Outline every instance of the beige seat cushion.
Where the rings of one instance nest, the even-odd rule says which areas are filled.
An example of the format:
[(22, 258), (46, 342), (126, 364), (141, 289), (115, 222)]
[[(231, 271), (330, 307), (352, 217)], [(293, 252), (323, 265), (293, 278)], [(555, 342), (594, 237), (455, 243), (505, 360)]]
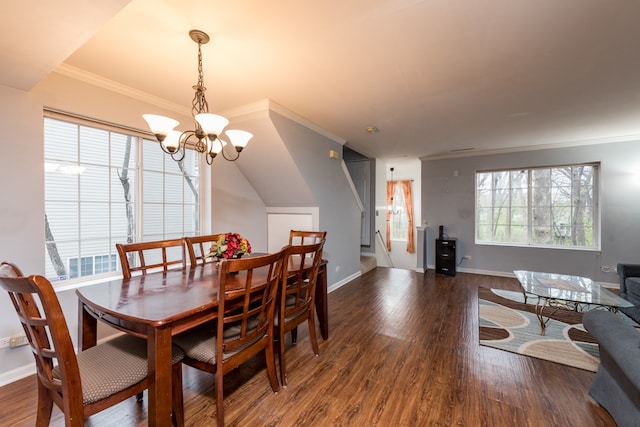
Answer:
[[(87, 405), (101, 400), (144, 380), (148, 375), (147, 341), (130, 335), (126, 334), (78, 353), (77, 357), (82, 385), (83, 399), (83, 404)], [(177, 364), (185, 355), (180, 348), (173, 346), (172, 362)], [(52, 370), (54, 377), (60, 379), (59, 365)]]

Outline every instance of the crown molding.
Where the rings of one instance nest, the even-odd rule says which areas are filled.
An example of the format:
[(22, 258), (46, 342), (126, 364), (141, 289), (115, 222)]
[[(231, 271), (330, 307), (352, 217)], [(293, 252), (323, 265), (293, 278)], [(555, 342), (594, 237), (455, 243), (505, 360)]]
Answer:
[[(64, 63), (62, 63), (53, 71), (59, 74), (111, 91), (115, 92), (134, 99), (186, 116), (190, 116), (191, 112), (190, 108), (184, 106), (117, 82)], [(238, 118), (244, 116), (263, 113), (268, 114), (269, 111), (273, 111), (314, 131), (344, 146), (347, 141), (331, 133), (305, 118), (297, 114), (277, 103), (269, 99), (264, 99), (259, 101), (218, 113), (228, 118)]]
[(344, 145), (347, 141), (324, 129), (307, 119), (297, 114), (283, 106), (269, 99), (268, 101), (269, 105), (269, 110), (273, 111), (290, 119), (291, 120), (296, 122), (328, 138), (341, 145)]
[(457, 158), (476, 157), (481, 156), (533, 151), (551, 149), (567, 148), (574, 147), (612, 143), (638, 141), (640, 140), (640, 134), (625, 135), (599, 138), (584, 140), (567, 141), (549, 144), (533, 145), (518, 147), (499, 149), (492, 149), (475, 151), (466, 151), (458, 153), (447, 153), (423, 156), (418, 158), (423, 161), (432, 160), (439, 160)]
[(190, 116), (191, 112), (190, 108), (184, 106), (131, 87), (114, 81), (67, 64), (63, 63), (53, 71), (59, 74), (111, 91), (115, 92), (140, 101), (183, 115)]

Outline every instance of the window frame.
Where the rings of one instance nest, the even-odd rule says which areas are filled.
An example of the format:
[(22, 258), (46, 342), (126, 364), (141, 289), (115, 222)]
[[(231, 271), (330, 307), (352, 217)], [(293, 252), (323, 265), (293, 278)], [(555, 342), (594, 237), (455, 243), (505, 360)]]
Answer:
[[(588, 251), (600, 251), (601, 245), (600, 179), (601, 173), (601, 162), (587, 162), (585, 163), (577, 163), (543, 166), (476, 170), (474, 177), (474, 243), (478, 245), (486, 245), (516, 247), (523, 247)], [(593, 175), (591, 184), (593, 195), (592, 218), (592, 244), (588, 246), (565, 245), (549, 243), (537, 243), (533, 241), (532, 234), (535, 224), (531, 221), (533, 209), (537, 208), (533, 204), (533, 193), (532, 172), (537, 171), (579, 167), (588, 166), (593, 168)], [(486, 206), (480, 206), (480, 200), (478, 178), (480, 174), (510, 173), (516, 171), (527, 171), (526, 200), (527, 223), (526, 228), (526, 243), (479, 239), (479, 231), (480, 209), (487, 208)], [(492, 198), (492, 204), (488, 209), (496, 209)], [(510, 179), (509, 191), (513, 189)], [(495, 224), (495, 220), (492, 216), (491, 224)], [(554, 208), (553, 203), (547, 208)], [(571, 209), (576, 205), (570, 204)], [(510, 208), (514, 205), (509, 204)]]
[[(148, 142), (159, 144), (150, 133), (112, 123), (97, 120), (74, 114), (54, 110), (44, 109), (43, 121), (51, 119), (68, 123), (79, 128), (84, 127), (133, 137), (136, 161), (128, 166), (135, 175), (135, 181), (132, 186), (135, 228), (134, 241), (145, 241), (144, 215), (144, 205), (149, 202), (144, 198), (144, 173), (145, 169), (143, 151)], [(70, 289), (87, 284), (103, 281), (121, 275), (121, 269), (114, 243), (107, 253), (103, 251), (86, 253), (77, 248), (73, 254), (61, 254), (61, 259), (66, 269), (66, 276), (58, 277), (47, 273), (56, 289)], [(182, 203), (178, 203), (183, 211), (182, 224), (182, 235), (191, 235), (201, 233), (204, 222), (205, 201), (202, 195), (206, 194), (205, 179), (207, 175), (202, 157), (193, 151), (196, 162), (191, 164), (190, 176), (197, 188), (193, 203), (189, 204), (184, 194), (184, 174)], [(163, 153), (160, 147), (156, 149), (161, 152), (164, 165), (162, 175), (163, 185), (167, 185), (171, 177), (180, 176), (166, 166), (175, 160)], [(71, 263), (75, 260), (77, 273), (82, 272), (82, 261), (88, 262), (91, 257), (93, 274), (88, 276), (71, 277)], [(115, 270), (96, 274), (97, 258), (110, 256), (109, 265), (113, 268), (113, 257), (115, 256)], [(85, 237), (85, 242), (103, 238), (109, 241), (120, 242), (110, 223), (106, 235), (99, 237)], [(190, 231), (184, 230), (185, 219), (184, 214), (186, 205), (192, 206), (191, 211), (193, 215), (190, 226), (199, 228)], [(44, 243), (45, 257), (45, 270), (51, 274), (50, 259), (47, 249), (48, 242), (45, 235)], [(81, 191), (78, 187), (70, 197), (79, 205), (82, 201)], [(163, 235), (172, 236), (177, 232), (166, 229), (169, 218), (163, 220)], [(46, 188), (48, 176), (45, 172), (45, 205), (52, 200), (48, 196)], [(108, 205), (110, 210), (122, 201), (115, 201), (109, 198)], [(80, 245), (84, 236), (78, 233), (77, 240), (70, 240)], [(44, 163), (56, 160), (47, 156), (45, 147)], [(163, 206), (171, 202), (164, 202), (167, 197), (163, 186)], [(114, 166), (109, 162), (106, 166), (110, 171)], [(110, 189), (112, 184), (106, 183), (105, 188)], [(78, 157), (78, 165), (82, 164), (80, 157)], [(111, 145), (111, 134), (109, 134), (109, 144)], [(77, 143), (81, 144), (82, 140), (78, 138)], [(54, 242), (59, 242), (54, 235)], [(173, 237), (157, 237), (160, 239)]]

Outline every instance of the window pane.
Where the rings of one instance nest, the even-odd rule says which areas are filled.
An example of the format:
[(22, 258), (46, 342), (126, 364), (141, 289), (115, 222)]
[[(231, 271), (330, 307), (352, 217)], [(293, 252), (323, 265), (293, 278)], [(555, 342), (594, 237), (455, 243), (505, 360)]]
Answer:
[(573, 165), (561, 167), (476, 173), (476, 241), (484, 243), (507, 243), (567, 247), (577, 247), (598, 248), (597, 230), (597, 204), (595, 188), (598, 169), (597, 165)]
[(392, 209), (392, 214), (390, 219), (391, 223), (391, 240), (408, 240), (408, 220), (404, 205), (404, 197), (402, 189), (402, 185), (399, 181), (395, 187), (394, 201)]
[(79, 176), (80, 194), (80, 199), (84, 201), (101, 201), (108, 202), (110, 197), (109, 186), (109, 170), (107, 167), (95, 166), (87, 166)]
[(164, 178), (162, 173), (149, 171), (143, 171), (143, 187), (144, 201), (148, 203), (150, 202), (159, 203), (163, 203)]
[(109, 131), (82, 126), (80, 128), (80, 162), (86, 164), (105, 165), (109, 165)]

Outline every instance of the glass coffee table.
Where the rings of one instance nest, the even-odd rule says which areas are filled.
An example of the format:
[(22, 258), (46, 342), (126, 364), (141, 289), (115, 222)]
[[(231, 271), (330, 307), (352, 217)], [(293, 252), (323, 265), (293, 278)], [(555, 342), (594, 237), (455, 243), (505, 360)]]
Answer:
[[(552, 315), (559, 309), (566, 309), (581, 312), (590, 310), (598, 306), (603, 307), (615, 313), (619, 308), (632, 307), (631, 303), (612, 292), (605, 287), (587, 278), (578, 276), (530, 271), (517, 270), (513, 272), (521, 284), (525, 303), (530, 295), (537, 298), (535, 313), (540, 322), (541, 330), (541, 335), (544, 335), (546, 325)], [(552, 308), (551, 313), (544, 319), (543, 314), (546, 307)]]

